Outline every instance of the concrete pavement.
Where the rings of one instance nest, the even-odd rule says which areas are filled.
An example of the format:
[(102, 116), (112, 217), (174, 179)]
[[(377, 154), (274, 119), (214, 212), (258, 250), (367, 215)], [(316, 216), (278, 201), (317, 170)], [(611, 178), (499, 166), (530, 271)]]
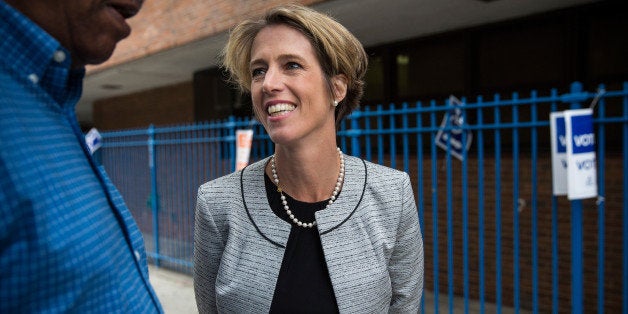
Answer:
[[(162, 304), (165, 314), (198, 314), (196, 306), (193, 288), (193, 281), (192, 276), (172, 271), (149, 264), (149, 272), (150, 280)], [(435, 313), (434, 300), (434, 294), (429, 291), (424, 291), (425, 296), (424, 303), (425, 313)], [(442, 292), (439, 297), (439, 313), (449, 313), (449, 297)], [(452, 313), (464, 313), (464, 299), (460, 297), (454, 297), (452, 301), (453, 305)], [(469, 303), (469, 313), (481, 313), (481, 308), (479, 302), (472, 300)], [(496, 313), (497, 309), (494, 304), (486, 303), (484, 309), (486, 313)], [(506, 307), (502, 307), (501, 311), (505, 314), (517, 313), (514, 309)], [(530, 313), (530, 311), (520, 309), (519, 313), (524, 314)]]
[(165, 314), (198, 314), (196, 306), (193, 288), (193, 280), (191, 276), (172, 271), (149, 264), (149, 275), (150, 281), (160, 300), (164, 310)]

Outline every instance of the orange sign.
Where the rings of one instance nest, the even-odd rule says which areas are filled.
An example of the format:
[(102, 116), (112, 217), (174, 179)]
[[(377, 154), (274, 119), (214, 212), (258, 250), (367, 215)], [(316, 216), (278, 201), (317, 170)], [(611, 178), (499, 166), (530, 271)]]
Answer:
[(253, 130), (236, 130), (236, 171), (240, 170), (247, 166), (249, 162), (251, 146), (252, 146)]

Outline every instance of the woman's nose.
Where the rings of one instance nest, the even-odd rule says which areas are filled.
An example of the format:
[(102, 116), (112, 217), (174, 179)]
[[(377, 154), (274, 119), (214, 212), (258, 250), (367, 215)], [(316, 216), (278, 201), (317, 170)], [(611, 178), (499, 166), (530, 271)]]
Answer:
[(281, 89), (283, 85), (283, 81), (279, 71), (274, 70), (269, 68), (265, 74), (264, 77), (262, 85), (263, 92), (268, 93), (272, 93), (281, 90)]

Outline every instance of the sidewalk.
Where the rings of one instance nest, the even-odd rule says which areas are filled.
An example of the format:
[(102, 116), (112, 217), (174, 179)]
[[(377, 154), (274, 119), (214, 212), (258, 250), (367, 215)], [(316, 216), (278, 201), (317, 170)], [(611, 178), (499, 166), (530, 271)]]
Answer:
[[(162, 268), (158, 268), (149, 263), (149, 272), (150, 280), (160, 300), (166, 314), (198, 314), (196, 306), (193, 288), (193, 280), (191, 276), (172, 271)], [(425, 313), (434, 313), (434, 294), (429, 291), (424, 291), (425, 296), (424, 303)], [(439, 313), (449, 313), (449, 300), (446, 294), (441, 293), (439, 297)], [(453, 305), (453, 313), (464, 313), (464, 299), (460, 297), (455, 297), (452, 301)], [(469, 302), (469, 313), (481, 313), (480, 309), (480, 305), (477, 301), (473, 300)], [(496, 313), (497, 309), (494, 304), (485, 303), (485, 312), (490, 313)], [(513, 308), (502, 307), (501, 311), (505, 314), (516, 313)], [(519, 313), (529, 314), (530, 311), (520, 309)]]
[(165, 314), (198, 314), (196, 306), (193, 288), (193, 280), (191, 276), (172, 271), (149, 264), (149, 277), (154, 289), (162, 304)]

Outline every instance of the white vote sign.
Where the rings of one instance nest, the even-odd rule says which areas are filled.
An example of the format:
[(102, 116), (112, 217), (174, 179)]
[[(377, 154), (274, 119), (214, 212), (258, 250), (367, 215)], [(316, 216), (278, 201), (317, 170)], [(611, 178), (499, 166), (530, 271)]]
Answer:
[(559, 196), (568, 194), (567, 177), (567, 167), (568, 163), (567, 161), (566, 146), (565, 121), (563, 112), (552, 112), (550, 115), (551, 152), (552, 158), (552, 185), (553, 195)]
[(566, 141), (568, 199), (572, 200), (577, 199), (591, 198), (597, 196), (597, 182), (595, 140), (595, 134), (593, 128), (593, 113), (591, 109), (564, 110), (565, 135)]

